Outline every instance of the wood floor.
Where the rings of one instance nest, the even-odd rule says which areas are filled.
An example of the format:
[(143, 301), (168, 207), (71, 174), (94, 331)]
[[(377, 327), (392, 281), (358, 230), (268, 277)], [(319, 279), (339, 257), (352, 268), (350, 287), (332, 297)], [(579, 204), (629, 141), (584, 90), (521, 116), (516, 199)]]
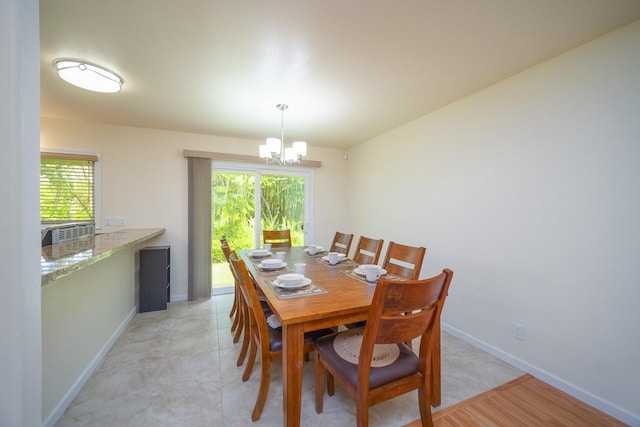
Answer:
[[(435, 427), (447, 427), (476, 426), (481, 427), (525, 426), (530, 427), (565, 426), (586, 427), (625, 426), (625, 424), (528, 374), (479, 395), (434, 413), (433, 418)], [(404, 427), (420, 427), (420, 419), (416, 421)]]

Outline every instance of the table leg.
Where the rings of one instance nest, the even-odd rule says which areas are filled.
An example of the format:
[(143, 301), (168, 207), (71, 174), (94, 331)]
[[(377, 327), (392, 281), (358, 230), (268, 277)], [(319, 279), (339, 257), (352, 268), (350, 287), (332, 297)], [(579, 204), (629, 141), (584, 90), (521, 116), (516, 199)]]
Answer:
[(301, 399), (302, 385), (304, 336), (302, 324), (283, 325), (283, 345), (282, 360), (283, 366), (282, 370), (283, 374), (283, 405), (284, 425), (288, 427), (297, 427), (300, 425), (301, 411)]

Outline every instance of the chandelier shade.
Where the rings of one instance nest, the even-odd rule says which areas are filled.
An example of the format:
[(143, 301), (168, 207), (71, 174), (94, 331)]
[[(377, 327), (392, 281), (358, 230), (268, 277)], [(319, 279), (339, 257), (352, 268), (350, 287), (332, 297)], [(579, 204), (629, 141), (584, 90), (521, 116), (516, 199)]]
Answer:
[(267, 164), (273, 163), (271, 164), (290, 165), (296, 163), (300, 163), (303, 157), (307, 156), (307, 146), (306, 142), (300, 141), (294, 141), (291, 147), (285, 147), (284, 132), (284, 111), (289, 107), (285, 104), (279, 104), (275, 107), (281, 111), (281, 138), (267, 138), (265, 144), (260, 145), (259, 150), (259, 157), (265, 159)]

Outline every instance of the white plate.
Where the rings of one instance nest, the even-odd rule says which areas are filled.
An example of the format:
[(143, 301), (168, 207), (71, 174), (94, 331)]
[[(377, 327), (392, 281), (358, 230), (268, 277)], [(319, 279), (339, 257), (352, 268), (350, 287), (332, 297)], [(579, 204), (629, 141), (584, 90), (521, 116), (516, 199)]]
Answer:
[(291, 284), (296, 284), (300, 282), (300, 281), (306, 277), (302, 274), (296, 273), (288, 273), (286, 274), (282, 274), (277, 276), (277, 280), (282, 284), (284, 285)]
[[(365, 276), (365, 272), (363, 271), (358, 267), (357, 267), (352, 271), (357, 274), (361, 276)], [(381, 275), (383, 275), (387, 274), (387, 271), (385, 269), (379, 268), (379, 271), (381, 271)]]
[(273, 258), (274, 259), (265, 259), (261, 261), (260, 265), (263, 266), (278, 265), (282, 263), (283, 262), (282, 260)]
[(285, 262), (281, 262), (281, 264), (275, 264), (265, 265), (261, 263), (259, 266), (261, 268), (265, 270), (277, 270), (283, 268), (287, 266), (287, 263)]
[(313, 281), (309, 278), (305, 278), (300, 281), (300, 282), (293, 284), (287, 284), (287, 285), (280, 283), (278, 279), (274, 280), (273, 282), (275, 286), (285, 289), (295, 289), (307, 286)]
[(262, 250), (255, 250), (250, 252), (250, 256), (254, 258), (263, 258), (272, 255), (272, 252), (264, 250), (260, 249)]
[[(325, 250), (322, 246), (318, 246), (316, 247), (317, 249), (316, 253), (317, 253), (325, 251)], [(309, 252), (309, 249), (307, 248), (304, 249), (305, 252)]]
[[(345, 254), (339, 254), (338, 257), (338, 263), (343, 261), (347, 259)], [(328, 254), (327, 256), (323, 256), (322, 259), (328, 262), (329, 262), (329, 259)]]

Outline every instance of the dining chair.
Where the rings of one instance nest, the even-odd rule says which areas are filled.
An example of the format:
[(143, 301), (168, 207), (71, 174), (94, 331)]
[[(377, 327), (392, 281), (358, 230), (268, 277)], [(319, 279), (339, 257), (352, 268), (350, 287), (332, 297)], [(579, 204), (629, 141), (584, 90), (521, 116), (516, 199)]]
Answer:
[[(401, 277), (405, 279), (414, 280), (418, 280), (426, 249), (423, 247), (416, 247), (399, 244), (391, 241), (388, 247), (382, 267), (390, 274)], [(366, 321), (361, 321), (345, 325), (348, 329), (360, 328), (365, 325)], [(411, 349), (411, 341), (406, 343)]]
[(399, 244), (391, 241), (388, 247), (382, 267), (388, 273), (408, 279), (413, 280), (418, 280), (426, 251), (425, 247), (416, 247)]
[(232, 252), (224, 235), (220, 238), (222, 250), (228, 262), (234, 281), (234, 298), (232, 312), (235, 312), (235, 317), (231, 328), (231, 332), (234, 332), (233, 343), (237, 343), (241, 335), (243, 338), (241, 349), (236, 362), (237, 366), (241, 366), (244, 362), (249, 347), (250, 337), (248, 316), (247, 311), (247, 307), (240, 288), (238, 279), (230, 261), (230, 257)]
[[(229, 316), (234, 318), (231, 327), (231, 332), (235, 332), (233, 340), (234, 344), (238, 341), (243, 329), (244, 318), (243, 313), (239, 308), (241, 302), (240, 300), (241, 296), (237, 281), (234, 276), (234, 298)], [(229, 262), (229, 259), (231, 252), (226, 236), (222, 236), (220, 239), (222, 251), (228, 263), (232, 273), (233, 271)]]
[[(221, 249), (226, 260), (229, 262), (229, 258), (231, 251), (226, 236), (222, 235), (220, 238)], [(230, 312), (228, 317), (234, 317), (234, 321), (231, 328), (232, 333), (236, 329), (237, 323), (237, 315), (235, 318), (234, 316), (237, 312), (237, 300), (236, 295), (238, 294), (234, 292), (234, 298)], [(237, 291), (237, 285), (234, 286), (235, 291)]]
[(353, 258), (354, 261), (359, 264), (378, 264), (379, 259), (384, 242), (384, 239), (373, 239), (363, 236), (361, 236), (358, 242)]
[(329, 251), (332, 252), (338, 252), (343, 254), (348, 255), (351, 244), (353, 238), (353, 234), (349, 234), (338, 232), (336, 232)]
[(270, 243), (272, 246), (272, 248), (285, 247), (292, 247), (291, 241), (290, 230), (286, 229), (287, 230), (263, 230), (263, 243)]
[[(434, 349), (435, 332), (439, 327), (441, 314), (453, 273), (450, 269), (446, 269), (440, 274), (431, 278), (420, 280), (391, 280), (383, 277), (377, 283), (365, 329), (352, 329), (318, 339), (315, 344), (316, 382), (316, 412), (322, 414), (325, 376), (327, 372), (327, 387), (329, 396), (334, 394), (335, 380), (356, 400), (357, 426), (368, 426), (368, 407), (417, 389), (419, 398), (419, 408), (422, 426), (432, 426), (431, 407), (432, 379), (432, 353)], [(403, 343), (420, 337), (420, 347), (417, 355)]]
[[(267, 322), (267, 316), (262, 307), (254, 284), (243, 260), (239, 259), (236, 253), (232, 252), (230, 258), (232, 268), (239, 279), (240, 288), (246, 305), (249, 325), (248, 331), (251, 337), (247, 362), (242, 378), (243, 382), (249, 379), (258, 352), (260, 353), (261, 363), (261, 379), (257, 399), (252, 414), (252, 421), (257, 421), (260, 417), (267, 399), (271, 380), (271, 360), (282, 358), (282, 328), (271, 328)], [(332, 329), (321, 329), (321, 330), (305, 333), (303, 350), (306, 355), (314, 349), (313, 343), (317, 338), (332, 333)]]

